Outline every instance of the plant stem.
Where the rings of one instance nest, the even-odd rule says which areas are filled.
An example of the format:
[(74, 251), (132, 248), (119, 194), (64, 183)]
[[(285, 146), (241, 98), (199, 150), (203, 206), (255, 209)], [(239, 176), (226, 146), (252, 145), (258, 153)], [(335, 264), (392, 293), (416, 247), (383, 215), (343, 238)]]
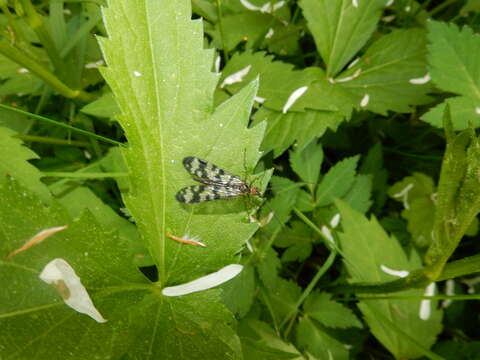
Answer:
[(76, 98), (85, 102), (90, 102), (97, 98), (81, 90), (74, 90), (70, 88), (60, 80), (52, 73), (29, 56), (10, 44), (5, 39), (0, 42), (0, 54), (1, 54), (27, 69), (44, 81), (64, 97), (74, 99)]
[[(294, 306), (294, 307), (281, 323), (279, 328), (282, 328), (289, 319), (294, 317), (300, 307), (313, 290), (316, 285), (321, 278), (329, 269), (333, 264), (337, 253), (333, 249), (325, 262), (320, 268), (317, 273), (306, 288), (297, 301)], [(290, 330), (292, 326), (289, 326), (284, 336), (287, 337)]]
[(58, 145), (66, 146), (70, 146), (89, 147), (90, 145), (89, 143), (81, 141), (69, 140), (47, 137), (43, 136), (25, 135), (19, 134), (14, 137), (16, 137), (27, 142), (33, 142)]
[(96, 173), (92, 173), (66, 172), (42, 172), (42, 177), (50, 177), (73, 178), (79, 178), (96, 179), (107, 178), (126, 177), (130, 174), (126, 173), (103, 172)]
[(16, 112), (23, 115), (36, 119), (40, 120), (47, 123), (54, 124), (54, 125), (68, 129), (86, 136), (95, 138), (107, 143), (113, 144), (119, 146), (124, 146), (126, 145), (115, 140), (110, 139), (82, 129), (77, 128), (61, 122), (57, 121), (35, 114), (12, 107), (6, 105), (0, 104), (0, 108)]
[(223, 51), (225, 59), (225, 63), (227, 63), (229, 59), (228, 51), (225, 44), (225, 35), (223, 25), (223, 20), (221, 5), (221, 0), (216, 0), (217, 9), (218, 21), (219, 28)]

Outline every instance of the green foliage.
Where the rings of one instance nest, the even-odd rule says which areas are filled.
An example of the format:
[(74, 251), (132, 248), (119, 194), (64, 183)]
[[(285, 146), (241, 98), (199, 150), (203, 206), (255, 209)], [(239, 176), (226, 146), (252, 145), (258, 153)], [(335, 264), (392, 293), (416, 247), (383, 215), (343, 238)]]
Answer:
[[(388, 236), (373, 217), (369, 222), (364, 216), (350, 208), (342, 202), (337, 202), (341, 214), (343, 230), (339, 237), (344, 255), (347, 260), (346, 267), (352, 281), (359, 282), (384, 282), (390, 280), (393, 276), (382, 270), (382, 266), (390, 269), (408, 271), (417, 269), (420, 265), (420, 258), (413, 253), (408, 258), (396, 239)], [(423, 354), (418, 349), (412, 348), (410, 341), (385, 322), (385, 317), (425, 348), (429, 348), (435, 341), (436, 336), (441, 330), (442, 311), (437, 309), (435, 301), (430, 304), (431, 315), (427, 320), (419, 318), (420, 301), (388, 300), (363, 300), (359, 302), (358, 306), (375, 337), (397, 358), (414, 358)], [(423, 289), (415, 289), (395, 293), (398, 295), (423, 296)]]
[(430, 71), (433, 82), (441, 89), (459, 96), (449, 98), (444, 102), (438, 105), (429, 112), (423, 116), (423, 120), (437, 127), (443, 127), (442, 119), (447, 103), (451, 109), (453, 128), (457, 130), (464, 130), (472, 125), (478, 127), (479, 110), (478, 109), (480, 82), (478, 75), (480, 71), (480, 65), (477, 60), (480, 53), (480, 40), (469, 27), (458, 28), (455, 24), (447, 24), (431, 21), (429, 25), (429, 57)]
[[(0, 285), (0, 357), (4, 359), (56, 358), (69, 359), (315, 359), (475, 357), (477, 349), (472, 303), (459, 300), (476, 299), (473, 274), (478, 273), (479, 141), (475, 133), (480, 102), (478, 1), (410, 2), (379, 0), (186, 0), (38, 1), (0, 1)], [(176, 201), (176, 192), (200, 181), (182, 165), (187, 155), (202, 158), (237, 176), (237, 191), (247, 194), (233, 199), (186, 204)], [(38, 276), (53, 259), (64, 259), (75, 271), (97, 311), (108, 321), (103, 324), (67, 305), (79, 297), (66, 278), (49, 285)], [(438, 307), (444, 280), (457, 278), (455, 303)], [(194, 288), (192, 293), (174, 297), (177, 286)], [(204, 186), (222, 189), (231, 185), (202, 180)], [(219, 279), (208, 282), (232, 268), (242, 272)], [(61, 226), (67, 228), (50, 235), (44, 232)], [(187, 243), (197, 239), (206, 246)]]

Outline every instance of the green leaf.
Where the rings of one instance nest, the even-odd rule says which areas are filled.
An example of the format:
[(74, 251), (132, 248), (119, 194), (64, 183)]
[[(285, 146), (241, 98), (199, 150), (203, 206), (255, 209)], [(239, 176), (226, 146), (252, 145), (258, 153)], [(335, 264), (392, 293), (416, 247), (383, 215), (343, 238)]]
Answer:
[[(339, 234), (340, 243), (346, 260), (345, 262), (348, 273), (353, 282), (384, 282), (394, 280), (393, 276), (388, 274), (382, 270), (382, 265), (394, 270), (404, 270), (411, 271), (420, 267), (420, 261), (418, 257), (413, 255), (408, 258), (396, 239), (387, 235), (374, 217), (369, 220), (340, 201), (335, 202), (342, 216), (343, 232)], [(435, 342), (437, 334), (441, 331), (441, 325), (442, 311), (437, 309), (436, 302), (432, 301), (430, 306), (431, 314), (427, 321), (419, 318), (420, 301), (386, 299), (388, 300), (370, 300), (360, 301), (358, 306), (362, 313), (373, 334), (396, 358), (414, 358), (423, 355), (417, 348), (411, 347), (411, 342), (384, 322), (384, 318), (389, 320), (424, 347), (428, 348)], [(395, 293), (399, 296), (423, 296), (423, 289), (413, 289)]]
[(351, 0), (330, 1), (328, 0), (303, 0), (299, 3), (307, 20), (308, 26), (315, 40), (316, 45), (319, 52), (327, 66), (327, 76), (335, 76), (352, 58), (365, 44), (375, 29), (385, 4), (385, 0), (358, 1), (358, 7), (354, 6)]
[(422, 80), (427, 73), (426, 50), (426, 36), (424, 31), (419, 29), (411, 29), (409, 30), (397, 30), (381, 37), (370, 46), (362, 57), (352, 66), (335, 79), (337, 85), (345, 89), (350, 95), (350, 103), (357, 108), (369, 110), (384, 115), (389, 111), (404, 112), (412, 112), (412, 106), (427, 104), (433, 100), (426, 94), (433, 89), (427, 80)]
[(119, 111), (118, 106), (115, 101), (114, 95), (110, 92), (107, 92), (98, 99), (92, 102), (81, 108), (81, 112), (90, 115), (102, 118), (107, 118), (112, 119), (116, 116)]
[(317, 201), (316, 206), (325, 206), (331, 204), (335, 197), (340, 198), (346, 194), (352, 186), (355, 181), (355, 170), (358, 164), (359, 156), (355, 156), (353, 157), (347, 158), (339, 162), (332, 167), (323, 178), (317, 189), (316, 198)]
[(300, 360), (305, 359), (296, 348), (291, 344), (287, 343), (281, 339), (267, 323), (251, 319), (246, 319), (239, 323), (239, 332), (243, 351), (244, 359), (255, 360), (275, 360), (279, 359)]
[(372, 189), (374, 200), (374, 209), (381, 209), (384, 204), (386, 200), (387, 182), (387, 172), (385, 168), (384, 168), (383, 151), (381, 144), (377, 143), (368, 151), (367, 155), (363, 159), (360, 169), (360, 173), (365, 174), (371, 174), (373, 177), (372, 185)]
[(48, 189), (40, 180), (42, 176), (41, 172), (35, 167), (30, 164), (27, 160), (38, 159), (38, 156), (32, 151), (23, 145), (22, 141), (16, 138), (15, 137), (16, 133), (8, 128), (0, 127), (0, 179), (5, 177), (5, 175), (11, 176), (18, 181), (25, 187), (31, 191), (35, 192), (44, 202), (49, 203), (52, 198)]
[[(257, 98), (265, 99), (262, 102), (265, 107), (272, 110), (282, 111), (282, 110), (291, 94), (300, 87), (308, 86), (319, 78), (318, 72), (307, 69), (302, 71), (294, 70), (294, 66), (280, 61), (273, 61), (273, 56), (270, 56), (263, 52), (244, 52), (244, 53), (234, 55), (223, 70), (221, 75), (220, 84), (231, 93), (237, 93), (246, 83), (255, 79), (258, 77), (260, 82)], [(237, 82), (230, 85), (223, 83), (226, 77), (243, 70), (248, 71), (241, 82)], [(289, 111), (303, 111), (308, 104), (304, 101), (308, 93), (308, 89), (289, 109)], [(336, 108), (325, 102), (317, 102), (318, 106), (320, 110), (331, 110)]]
[(328, 334), (311, 319), (306, 316), (301, 319), (297, 327), (296, 334), (296, 341), (299, 347), (308, 351), (319, 359), (349, 360), (349, 353), (344, 344), (343, 344)]
[(304, 306), (304, 313), (309, 316), (317, 320), (325, 326), (337, 328), (345, 328), (354, 327), (363, 328), (362, 324), (351, 310), (342, 304), (331, 299), (332, 295), (327, 293), (322, 293), (314, 292), (306, 299)]
[(427, 175), (417, 172), (413, 172), (412, 176), (408, 176), (397, 182), (388, 189), (388, 194), (391, 198), (403, 203), (406, 209), (410, 208), (409, 207), (409, 202), (419, 198), (430, 197), (435, 190), (435, 186), (432, 178)]
[(254, 268), (251, 266), (246, 266), (242, 271), (242, 272), (233, 279), (222, 286), (222, 299), (224, 304), (228, 307), (230, 311), (237, 315), (239, 318), (243, 318), (249, 311), (255, 299), (255, 289), (256, 289)]
[(480, 142), (472, 129), (463, 131), (457, 135), (453, 133), (449, 111), (446, 111), (445, 116), (447, 147), (442, 165), (436, 201), (436, 208), (434, 226), (434, 239), (426, 254), (425, 260), (429, 267), (426, 272), (431, 279), (437, 279), (448, 260), (480, 211), (480, 179), (476, 175), (480, 170)]
[(425, 247), (429, 246), (433, 239), (433, 233), (435, 214), (435, 204), (431, 198), (423, 197), (425, 198), (419, 198), (412, 200), (409, 209), (402, 210), (402, 217), (406, 219), (408, 223), (407, 228), (411, 235), (413, 241), (417, 247)]
[(298, 149), (302, 149), (315, 138), (320, 138), (328, 129), (335, 131), (344, 120), (345, 116), (336, 112), (309, 110), (305, 112), (287, 112), (286, 114), (276, 111), (272, 111), (263, 107), (254, 114), (254, 123), (256, 124), (267, 121), (267, 128), (265, 138), (262, 144), (262, 150), (266, 152), (272, 151), (275, 158), (280, 156), (288, 147), (297, 142)]
[(320, 170), (323, 160), (323, 152), (321, 144), (317, 144), (316, 142), (312, 141), (308, 146), (303, 149), (299, 150), (297, 146), (294, 151), (291, 151), (289, 156), (290, 164), (292, 168), (295, 172), (303, 181), (312, 186), (318, 182), (318, 178), (320, 174)]
[(342, 199), (351, 207), (359, 212), (366, 213), (369, 209), (372, 203), (371, 199), (370, 199), (372, 191), (372, 177), (369, 175), (357, 175), (352, 186)]
[[(469, 123), (473, 123), (475, 127), (479, 127), (478, 104), (480, 100), (480, 79), (477, 75), (480, 71), (480, 66), (476, 60), (480, 54), (480, 40), (467, 25), (460, 29), (454, 24), (446, 24), (434, 21), (430, 21), (428, 25), (429, 53), (430, 72), (433, 82), (444, 91), (457, 94), (462, 96), (446, 100), (451, 105), (453, 129), (458, 130), (469, 128)], [(444, 127), (441, 121), (443, 117), (444, 103), (423, 116), (422, 120), (439, 127)]]
[[(122, 149), (130, 177), (129, 192), (123, 196), (126, 206), (136, 222), (145, 245), (156, 262), (161, 284), (189, 281), (203, 273), (217, 270), (224, 265), (235, 262), (234, 254), (256, 229), (258, 225), (245, 222), (246, 212), (244, 199), (237, 199), (182, 206), (174, 197), (181, 188), (192, 184), (193, 180), (181, 163), (185, 156), (196, 156), (207, 160), (232, 173), (244, 177), (246, 171), (253, 169), (260, 156), (258, 148), (263, 136), (264, 124), (247, 129), (250, 111), (257, 88), (255, 81), (216, 109), (212, 108), (214, 90), (218, 77), (210, 71), (213, 64), (213, 50), (205, 50), (201, 20), (191, 20), (190, 1), (184, 0), (173, 2), (165, 0), (133, 2), (122, 0), (112, 2), (104, 12), (104, 20), (109, 33), (109, 39), (100, 39), (107, 65), (102, 71), (116, 98), (121, 114), (117, 118), (124, 130), (128, 141), (128, 148)], [(166, 238), (167, 234), (182, 236), (188, 233), (192, 236), (199, 236), (208, 247), (208, 257), (203, 249), (178, 243)], [(125, 27), (126, 23), (143, 24), (132, 30)]]
[[(51, 358), (74, 359), (95, 357), (118, 358), (126, 352), (137, 358), (161, 357), (171, 359), (239, 358), (240, 347), (239, 342), (231, 326), (234, 320), (229, 313), (219, 302), (218, 291), (212, 290), (181, 297), (166, 297), (161, 295), (157, 285), (149, 282), (132, 263), (132, 256), (126, 243), (110, 231), (104, 230), (87, 210), (79, 220), (71, 220), (67, 211), (55, 202), (50, 207), (46, 207), (14, 182), (4, 182), (0, 187), (0, 195), (4, 203), (0, 210), (0, 254), (6, 254), (18, 248), (39, 231), (56, 226), (67, 225), (67, 229), (46, 239), (41, 243), (9, 259), (0, 261), (0, 276), (3, 290), (0, 294), (0, 318), (2, 351), (12, 359)], [(93, 303), (108, 322), (100, 325), (86, 315), (76, 312), (64, 304), (56, 291), (37, 277), (46, 263), (55, 258), (63, 258), (71, 265), (92, 297)], [(81, 340), (71, 334), (83, 334)]]

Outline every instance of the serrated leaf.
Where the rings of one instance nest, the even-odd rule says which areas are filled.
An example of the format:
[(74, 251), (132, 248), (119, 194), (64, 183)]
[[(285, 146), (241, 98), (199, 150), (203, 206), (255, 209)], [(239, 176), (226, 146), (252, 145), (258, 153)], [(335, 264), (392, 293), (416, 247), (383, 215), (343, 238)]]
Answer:
[(375, 29), (386, 2), (382, 0), (358, 1), (356, 7), (351, 0), (328, 1), (330, 0), (303, 0), (299, 3), (307, 20), (308, 26), (315, 40), (316, 45), (319, 52), (327, 66), (327, 76), (335, 76), (365, 44)]
[(297, 261), (302, 262), (310, 256), (312, 252), (312, 247), (311, 243), (305, 242), (295, 244), (287, 248), (283, 254), (281, 258), (282, 262), (286, 262)]
[[(128, 194), (124, 194), (124, 200), (130, 213), (135, 219), (144, 242), (157, 264), (160, 280), (163, 284), (191, 280), (200, 274), (217, 270), (224, 265), (234, 262), (234, 254), (256, 229), (258, 225), (245, 222), (245, 204), (243, 199), (228, 200), (184, 206), (175, 200), (175, 193), (183, 187), (192, 184), (191, 177), (181, 164), (185, 156), (196, 156), (207, 160), (232, 173), (245, 177), (245, 172), (253, 168), (260, 156), (258, 148), (263, 136), (264, 124), (248, 130), (248, 118), (257, 87), (255, 82), (248, 85), (236, 95), (216, 109), (212, 109), (213, 93), (218, 77), (211, 72), (214, 52), (203, 48), (202, 20), (191, 20), (190, 1), (184, 0), (173, 2), (167, 0), (130, 2), (123, 0), (112, 2), (104, 12), (104, 19), (110, 37), (100, 41), (108, 66), (102, 71), (115, 96), (121, 112), (117, 119), (124, 129), (129, 145), (123, 152), (129, 173), (130, 186)], [(192, 236), (200, 236), (209, 248), (208, 256), (204, 256), (204, 249), (180, 244), (165, 238), (168, 233), (178, 236), (188, 233)], [(124, 28), (126, 23), (142, 24), (133, 30)]]
[[(467, 25), (460, 29), (454, 24), (445, 24), (431, 20), (428, 25), (429, 30), (428, 37), (430, 43), (428, 47), (429, 53), (430, 72), (433, 82), (442, 90), (460, 95), (463, 97), (446, 100), (452, 107), (452, 117), (453, 129), (462, 130), (468, 127), (471, 121), (476, 128), (479, 124), (478, 105), (480, 101), (480, 79), (477, 75), (480, 71), (480, 66), (476, 60), (480, 53), (480, 40)], [(439, 105), (421, 118), (436, 126), (443, 127), (442, 122), (444, 105)]]
[(426, 94), (431, 91), (432, 87), (427, 78), (422, 81), (427, 73), (426, 50), (426, 33), (418, 28), (408, 30), (397, 30), (381, 37), (368, 48), (365, 53), (354, 65), (337, 77), (337, 84), (351, 94), (351, 104), (357, 108), (366, 109), (386, 116), (387, 111), (406, 112), (412, 112), (412, 106), (426, 104), (433, 100)]
[(290, 164), (295, 173), (300, 177), (303, 181), (312, 186), (318, 182), (318, 178), (320, 174), (320, 170), (323, 160), (323, 152), (321, 144), (317, 144), (316, 142), (311, 142), (308, 146), (301, 150), (298, 149), (298, 147), (293, 151), (291, 151), (289, 156)]
[(300, 360), (304, 359), (300, 352), (291, 344), (288, 343), (281, 339), (267, 323), (251, 319), (245, 319), (239, 325), (239, 332), (241, 339), (244, 359), (255, 360), (274, 360), (281, 359)]
[(347, 307), (331, 299), (332, 295), (327, 293), (321, 293), (315, 292), (310, 294), (304, 305), (304, 313), (317, 320), (325, 326), (329, 327), (340, 328), (356, 327), (361, 328), (362, 324), (351, 310)]
[(32, 151), (23, 145), (21, 140), (15, 137), (16, 132), (4, 127), (0, 127), (0, 179), (4, 178), (7, 175), (12, 177), (18, 181), (29, 190), (34, 192), (41, 197), (44, 202), (49, 203), (51, 199), (51, 195), (47, 187), (39, 180), (42, 176), (40, 171), (27, 161), (33, 159), (38, 159), (38, 156)]
[(372, 177), (369, 175), (357, 175), (352, 186), (342, 199), (351, 207), (359, 212), (366, 213), (369, 209), (372, 203), (371, 199), (370, 199), (372, 191)]
[[(303, 70), (294, 70), (293, 65), (279, 61), (273, 61), (273, 57), (263, 52), (244, 52), (244, 53), (234, 55), (223, 70), (221, 75), (220, 84), (222, 84), (227, 77), (242, 70), (249, 69), (242, 81), (223, 86), (230, 92), (234, 93), (238, 92), (246, 83), (259, 77), (260, 85), (257, 97), (264, 99), (263, 105), (269, 109), (273, 110), (282, 111), (288, 99), (293, 92), (301, 87), (308, 86), (319, 78), (319, 74), (315, 71), (309, 69)], [(306, 106), (304, 99), (308, 93), (308, 89), (289, 109), (289, 111), (303, 111)], [(336, 109), (326, 102), (317, 105), (320, 110), (330, 110)]]
[(255, 289), (256, 285), (254, 268), (250, 266), (243, 268), (242, 272), (233, 279), (222, 286), (222, 300), (232, 313), (236, 314), (239, 318), (243, 318), (247, 314), (255, 299)]
[(303, 148), (314, 139), (321, 137), (328, 129), (335, 131), (344, 120), (345, 116), (337, 112), (309, 110), (305, 112), (289, 112), (286, 114), (276, 111), (272, 111), (263, 107), (253, 115), (255, 124), (267, 121), (267, 128), (264, 140), (262, 144), (262, 150), (266, 152), (272, 151), (275, 158), (279, 156), (290, 146), (296, 142), (299, 149)]
[(322, 179), (320, 184), (317, 189), (316, 196), (316, 206), (325, 206), (331, 204), (335, 197), (340, 198), (345, 195), (352, 186), (355, 180), (355, 174), (357, 165), (359, 160), (359, 156), (354, 156), (343, 160), (333, 166)]
[(298, 324), (296, 332), (296, 337), (298, 345), (301, 349), (305, 349), (319, 359), (349, 360), (349, 352), (343, 344), (328, 334), (316, 324), (308, 317), (303, 317)]
[[(44, 229), (67, 224), (67, 229), (48, 238), (41, 243), (0, 263), (0, 273), (3, 289), (0, 295), (0, 342), (2, 346), (0, 353), (5, 359), (60, 358), (69, 360), (99, 356), (106, 358), (119, 358), (122, 354), (129, 353), (140, 359), (150, 359), (156, 357), (171, 359), (239, 358), (240, 348), (239, 342), (231, 326), (234, 320), (226, 308), (219, 304), (218, 291), (212, 290), (182, 297), (168, 298), (161, 295), (156, 284), (150, 283), (131, 262), (132, 254), (124, 242), (113, 233), (102, 228), (88, 211), (78, 220), (71, 220), (67, 211), (55, 202), (48, 208), (13, 182), (3, 182), (0, 187), (0, 195), (4, 203), (0, 210), (0, 253), (5, 254), (20, 246), (33, 235)], [(72, 266), (91, 296), (95, 306), (108, 321), (100, 325), (86, 315), (78, 313), (64, 304), (55, 289), (38, 279), (38, 274), (47, 262), (55, 258), (63, 258)], [(81, 339), (71, 334), (82, 334)], [(179, 349), (184, 349), (183, 356)]]
[[(378, 223), (374, 217), (369, 220), (340, 201), (335, 202), (342, 216), (342, 222), (343, 232), (339, 234), (340, 243), (346, 260), (346, 268), (353, 282), (378, 282), (394, 280), (393, 276), (388, 274), (381, 270), (382, 265), (395, 270), (416, 270), (420, 265), (420, 260), (418, 256), (412, 256), (408, 258), (396, 239), (388, 236)], [(437, 309), (435, 300), (431, 304), (431, 315), (427, 320), (419, 319), (420, 301), (391, 300), (376, 300), (360, 301), (359, 306), (374, 336), (397, 358), (414, 358), (422, 355), (417, 349), (412, 347), (408, 339), (404, 339), (402, 334), (398, 333), (393, 329), (385, 324), (384, 317), (394, 323), (427, 349), (435, 342), (437, 334), (441, 331), (441, 325), (442, 311)], [(413, 289), (395, 293), (399, 296), (423, 296), (423, 289)]]

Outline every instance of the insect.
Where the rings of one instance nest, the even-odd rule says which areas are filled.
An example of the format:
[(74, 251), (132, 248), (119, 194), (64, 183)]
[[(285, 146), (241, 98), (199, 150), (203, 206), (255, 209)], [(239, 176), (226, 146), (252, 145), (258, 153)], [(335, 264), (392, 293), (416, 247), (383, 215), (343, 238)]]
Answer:
[(184, 157), (183, 164), (186, 170), (195, 177), (192, 179), (202, 184), (200, 185), (194, 185), (186, 187), (177, 192), (176, 198), (179, 202), (186, 203), (195, 203), (239, 197), (247, 194), (254, 195), (260, 195), (258, 188), (251, 186), (237, 176), (228, 172), (209, 162), (195, 157)]

